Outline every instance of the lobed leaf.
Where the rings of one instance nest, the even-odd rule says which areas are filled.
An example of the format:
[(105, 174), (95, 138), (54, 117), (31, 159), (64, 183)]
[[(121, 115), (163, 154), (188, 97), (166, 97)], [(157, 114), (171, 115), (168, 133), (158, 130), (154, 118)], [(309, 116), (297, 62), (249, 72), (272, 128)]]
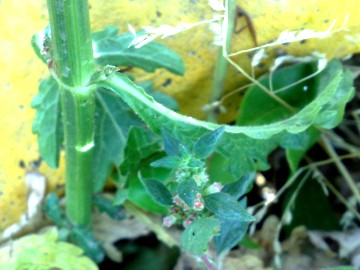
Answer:
[(43, 209), (47, 218), (51, 220), (55, 223), (57, 227), (61, 228), (62, 227), (67, 227), (69, 224), (64, 212), (61, 208), (59, 199), (55, 193), (51, 193), (46, 197)]
[(211, 239), (215, 235), (216, 235), (220, 227), (220, 222), (217, 218), (213, 217), (208, 217), (204, 218), (201, 218), (194, 221), (187, 227), (181, 236), (181, 246), (187, 251), (194, 255), (198, 256), (202, 254), (207, 250), (208, 246), (207, 244)]
[(122, 207), (120, 207), (114, 204), (113, 201), (110, 200), (106, 198), (102, 195), (96, 195), (93, 199), (93, 204), (98, 208), (100, 212), (103, 212), (109, 215), (112, 219), (119, 220), (123, 220), (125, 217), (125, 213)]
[(99, 192), (103, 187), (113, 165), (114, 166), (118, 167), (124, 159), (124, 151), (128, 138), (128, 134), (132, 126), (138, 126), (142, 123), (139, 119), (124, 102), (111, 92), (104, 89), (98, 89), (96, 93), (95, 132), (95, 137), (94, 160), (93, 166), (94, 176), (94, 191)]
[[(316, 95), (299, 109), (297, 113), (291, 114), (285, 119), (272, 122), (268, 124), (262, 124), (247, 126), (225, 126), (223, 137), (215, 149), (230, 160), (230, 171), (237, 177), (256, 170), (264, 170), (269, 168), (267, 161), (267, 155), (277, 147), (281, 146), (287, 149), (301, 149), (306, 146), (307, 141), (303, 137), (303, 133), (313, 125), (324, 128), (331, 128), (338, 124), (343, 114), (345, 104), (353, 95), (353, 88), (350, 82), (350, 74), (342, 70), (341, 64), (337, 61), (332, 61), (325, 70), (318, 75), (318, 79)], [(117, 72), (108, 76), (105, 80), (101, 78), (97, 83), (102, 86), (111, 89), (121, 97), (149, 126), (155, 132), (159, 133), (162, 128), (178, 140), (184, 142), (185, 145), (191, 145), (194, 140), (220, 127), (219, 125), (198, 120), (178, 114), (157, 103), (140, 88), (135, 85), (125, 77)], [(331, 108), (331, 114), (327, 113), (327, 108)]]
[(129, 47), (134, 38), (134, 36), (130, 33), (118, 35), (118, 28), (113, 26), (107, 26), (104, 30), (93, 33), (93, 42), (94, 58), (99, 65), (130, 66), (141, 68), (148, 72), (153, 72), (158, 68), (164, 68), (175, 74), (183, 75), (185, 71), (185, 68), (181, 58), (177, 53), (171, 50), (166, 46), (154, 41), (140, 48)]
[(99, 269), (96, 264), (87, 257), (83, 255), (83, 251), (78, 247), (72, 244), (59, 241), (58, 236), (58, 232), (54, 227), (41, 234), (30, 234), (15, 240), (11, 241), (11, 247), (3, 245), (0, 251), (0, 261), (1, 269), (8, 270), (16, 270), (25, 269), (29, 270), (52, 269), (83, 270), (97, 270)]
[(105, 257), (105, 254), (103, 250), (99, 244), (95, 239), (91, 231), (88, 229), (80, 227), (73, 227), (71, 233), (70, 240), (84, 250), (84, 254), (92, 259), (94, 262), (99, 263), (103, 261)]
[(39, 92), (33, 99), (31, 104), (32, 108), (37, 109), (32, 129), (33, 133), (38, 135), (38, 141), (40, 154), (42, 158), (51, 168), (58, 168), (60, 149), (64, 139), (61, 115), (61, 111), (60, 94), (57, 82), (53, 78), (49, 78), (42, 81), (39, 86)]
[(124, 160), (121, 164), (120, 168), (123, 175), (128, 175), (137, 168), (140, 162), (144, 159), (161, 150), (160, 138), (153, 133), (148, 129), (136, 126), (132, 126), (129, 132), (127, 142), (124, 151)]

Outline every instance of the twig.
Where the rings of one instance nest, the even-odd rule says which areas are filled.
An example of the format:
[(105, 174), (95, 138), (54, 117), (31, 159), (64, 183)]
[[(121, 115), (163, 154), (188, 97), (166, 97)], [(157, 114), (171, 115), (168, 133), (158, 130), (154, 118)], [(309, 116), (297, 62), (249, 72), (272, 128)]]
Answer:
[(328, 153), (333, 159), (335, 164), (342, 175), (344, 179), (355, 196), (359, 204), (360, 204), (360, 192), (350, 174), (344, 165), (340, 160), (338, 155), (329, 141), (325, 136), (322, 136), (321, 140), (323, 143), (324, 148), (325, 148)]

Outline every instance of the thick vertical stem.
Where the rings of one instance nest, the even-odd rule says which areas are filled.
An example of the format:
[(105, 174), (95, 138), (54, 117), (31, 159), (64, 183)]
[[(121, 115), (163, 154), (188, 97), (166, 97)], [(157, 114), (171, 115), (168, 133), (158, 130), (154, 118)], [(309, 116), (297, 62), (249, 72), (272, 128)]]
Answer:
[(91, 206), (93, 173), (92, 172), (94, 137), (94, 123), (95, 101), (94, 90), (88, 86), (91, 77), (95, 69), (95, 63), (93, 59), (92, 44), (87, 0), (47, 0), (48, 6), (52, 39), (52, 51), (54, 57), (52, 67), (61, 83), (59, 84), (61, 93), (65, 142), (66, 166), (66, 210), (68, 217), (75, 225), (88, 226), (91, 219)]
[[(223, 23), (223, 33), (225, 33), (225, 45), (219, 47), (218, 55), (214, 72), (214, 78), (211, 91), (211, 96), (209, 102), (211, 104), (219, 100), (223, 93), (227, 71), (227, 66), (228, 64), (226, 58), (224, 57), (224, 53), (229, 53), (231, 48), (231, 44), (232, 36), (234, 29), (235, 25), (236, 7), (236, 0), (226, 0), (226, 5), (225, 7), (227, 11)], [(217, 107), (209, 111), (207, 116), (207, 120), (211, 122), (217, 122), (219, 111)]]

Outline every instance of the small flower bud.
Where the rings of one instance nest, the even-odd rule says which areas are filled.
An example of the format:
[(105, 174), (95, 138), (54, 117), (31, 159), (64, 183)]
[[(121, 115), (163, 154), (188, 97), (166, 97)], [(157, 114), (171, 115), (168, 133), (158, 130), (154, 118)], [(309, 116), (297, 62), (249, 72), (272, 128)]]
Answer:
[(165, 216), (163, 219), (163, 226), (166, 227), (170, 227), (174, 224), (175, 224), (177, 220), (175, 216), (173, 215), (168, 215), (170, 216)]
[(179, 194), (177, 194), (173, 196), (173, 203), (176, 204), (176, 205), (181, 207), (184, 211), (189, 210), (190, 210), (190, 207), (177, 195)]
[(202, 196), (199, 192), (197, 195), (197, 198), (195, 199), (193, 209), (197, 211), (200, 211), (204, 209), (204, 204), (202, 198)]
[(215, 193), (221, 192), (221, 191), (223, 187), (221, 183), (215, 182), (214, 183), (207, 187), (205, 191), (205, 192), (207, 195)]
[(193, 220), (191, 218), (189, 218), (187, 219), (183, 222), (184, 229), (185, 228), (191, 224)]

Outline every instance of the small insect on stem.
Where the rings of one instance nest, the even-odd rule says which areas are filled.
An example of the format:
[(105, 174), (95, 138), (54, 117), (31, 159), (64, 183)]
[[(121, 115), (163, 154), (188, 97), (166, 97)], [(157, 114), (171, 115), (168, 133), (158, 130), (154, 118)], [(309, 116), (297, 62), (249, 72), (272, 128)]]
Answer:
[(49, 37), (45, 36), (43, 40), (43, 46), (41, 51), (41, 55), (43, 56), (46, 61), (46, 63), (49, 69), (52, 69), (54, 66), (54, 62), (55, 62), (52, 56), (51, 51), (51, 42)]
[(119, 67), (118, 72), (123, 73), (133, 70), (133, 66), (128, 66), (124, 68), (120, 68)]
[(237, 34), (241, 32), (247, 27), (248, 27), (249, 30), (255, 46), (257, 46), (257, 38), (255, 28), (252, 20), (249, 14), (243, 9), (238, 6), (236, 8), (237, 15), (240, 19), (240, 17), (244, 17), (246, 21), (246, 26), (242, 27), (238, 30), (236, 30), (237, 21), (237, 17), (235, 20), (235, 31), (234, 29), (235, 34)]

